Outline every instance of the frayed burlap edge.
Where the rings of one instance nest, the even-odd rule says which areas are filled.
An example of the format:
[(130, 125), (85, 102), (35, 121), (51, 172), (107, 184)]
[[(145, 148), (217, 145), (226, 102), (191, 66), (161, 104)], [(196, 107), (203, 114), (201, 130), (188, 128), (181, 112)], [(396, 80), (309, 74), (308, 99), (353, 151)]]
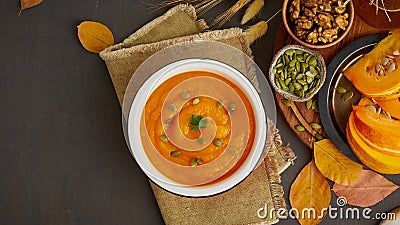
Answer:
[(199, 30), (205, 30), (209, 28), (204, 20), (202, 19), (197, 20), (197, 17), (195, 9), (192, 5), (184, 4), (182, 4), (172, 8), (161, 16), (155, 19), (143, 26), (134, 33), (127, 37), (122, 43), (122, 47), (125, 48), (130, 47), (133, 45), (131, 43), (139, 39), (144, 35), (148, 33), (149, 31), (153, 29), (157, 29), (157, 25), (158, 26), (169, 17), (174, 16), (178, 11), (182, 11), (186, 13), (195, 23)]

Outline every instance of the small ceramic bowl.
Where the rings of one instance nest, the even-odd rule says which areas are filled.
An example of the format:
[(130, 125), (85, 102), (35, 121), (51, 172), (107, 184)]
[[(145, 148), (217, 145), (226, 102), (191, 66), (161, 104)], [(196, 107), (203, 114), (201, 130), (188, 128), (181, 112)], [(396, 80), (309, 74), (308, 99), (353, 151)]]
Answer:
[[(306, 101), (310, 99), (319, 91), (326, 79), (326, 66), (323, 58), (321, 54), (304, 46), (296, 45), (287, 45), (278, 51), (273, 58), (269, 70), (269, 79), (275, 91), (282, 95), (287, 99), (300, 102)], [(295, 94), (296, 91), (305, 93), (302, 97)], [(287, 53), (295, 51), (292, 55)], [(313, 69), (310, 69), (310, 64), (312, 64)], [(311, 58), (315, 58), (315, 62), (312, 61)], [(301, 54), (295, 53), (298, 52), (304, 52)], [(299, 56), (303, 55), (303, 58)], [(279, 71), (283, 71), (280, 74)], [(285, 83), (283, 86), (282, 82)]]
[[(291, 22), (290, 16), (291, 12), (289, 11), (290, 7), (293, 2), (293, 0), (284, 0), (282, 10), (282, 18), (284, 26), (289, 34), (296, 42), (309, 48), (317, 48), (315, 49), (327, 48), (337, 44), (348, 34), (353, 23), (354, 19), (354, 6), (352, 2), (353, 1), (348, 2), (346, 6), (347, 8), (346, 13), (348, 13), (349, 17), (347, 18), (348, 22), (348, 24), (345, 30), (340, 30), (338, 34), (338, 38), (336, 39), (332, 42), (325, 43), (321, 43), (319, 42), (315, 44), (309, 43), (304, 40), (300, 39), (295, 33), (294, 28), (294, 24), (292, 20)], [(318, 6), (322, 8), (322, 5)]]

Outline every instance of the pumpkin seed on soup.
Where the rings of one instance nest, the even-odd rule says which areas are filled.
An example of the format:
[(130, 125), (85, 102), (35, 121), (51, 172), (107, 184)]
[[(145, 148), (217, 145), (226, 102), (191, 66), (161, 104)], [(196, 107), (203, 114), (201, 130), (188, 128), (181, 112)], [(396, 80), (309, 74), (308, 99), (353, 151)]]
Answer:
[(200, 101), (200, 100), (197, 96), (192, 102), (193, 105), (195, 105), (199, 103)]
[(170, 154), (172, 157), (176, 157), (180, 155), (180, 152), (178, 151), (171, 151)]
[(181, 94), (180, 92), (180, 97), (184, 99), (186, 99), (190, 98), (190, 94), (187, 92), (182, 92)]
[(221, 139), (217, 139), (213, 141), (213, 144), (218, 147), (221, 147), (223, 143)]
[(168, 139), (165, 135), (161, 135), (163, 136), (160, 136), (160, 140), (164, 142), (167, 142), (168, 140)]
[(203, 163), (202, 159), (198, 158), (193, 158), (191, 161), (191, 166), (195, 166), (203, 164)]

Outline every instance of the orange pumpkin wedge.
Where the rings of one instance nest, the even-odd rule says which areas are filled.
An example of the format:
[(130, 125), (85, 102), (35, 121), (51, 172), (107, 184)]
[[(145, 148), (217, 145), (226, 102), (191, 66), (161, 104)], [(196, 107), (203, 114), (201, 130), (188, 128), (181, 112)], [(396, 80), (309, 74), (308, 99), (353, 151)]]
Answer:
[(392, 99), (400, 97), (400, 56), (399, 52), (400, 50), (400, 29), (392, 31), (392, 34), (380, 41), (371, 52), (365, 55), (354, 64), (344, 71), (344, 74), (361, 93), (368, 97), (372, 97), (376, 99)]
[(397, 99), (387, 100), (377, 100), (377, 104), (385, 111), (389, 113), (392, 117), (399, 119), (400, 119), (400, 98), (395, 98)]
[(399, 164), (400, 157), (385, 154), (375, 150), (363, 141), (357, 133), (356, 129), (354, 125), (354, 110), (350, 115), (346, 130), (346, 136), (349, 144), (352, 150), (362, 163), (371, 169), (381, 173), (388, 174), (400, 174), (400, 162)]
[(378, 113), (368, 107), (354, 106), (353, 109), (353, 119), (355, 128), (358, 132), (360, 137), (367, 143), (371, 146), (383, 153), (398, 156), (400, 156), (400, 121), (394, 120), (389, 118), (382, 113)]

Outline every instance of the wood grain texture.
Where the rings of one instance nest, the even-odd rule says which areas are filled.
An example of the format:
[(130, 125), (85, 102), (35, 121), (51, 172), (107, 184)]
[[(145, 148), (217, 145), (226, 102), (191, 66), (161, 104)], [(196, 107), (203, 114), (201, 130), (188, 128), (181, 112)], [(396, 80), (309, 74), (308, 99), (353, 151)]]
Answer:
[[(312, 149), (314, 141), (316, 140), (315, 135), (318, 133), (327, 138), (326, 132), (322, 129), (318, 130), (313, 129), (308, 125), (314, 121), (322, 125), (319, 113), (312, 109), (308, 109), (305, 102), (295, 102), (291, 101), (291, 107), (288, 107), (281, 102), (285, 98), (276, 92), (275, 93), (278, 106), (293, 132), (298, 136), (305, 145)], [(376, 29), (364, 23), (359, 17), (356, 16), (352, 27), (347, 36), (338, 44), (329, 48), (323, 49), (316, 49), (324, 58), (326, 65), (328, 65), (337, 53), (346, 46), (352, 42), (362, 37), (375, 34), (387, 32), (387, 31)], [(297, 44), (287, 33), (282, 25), (277, 34), (273, 52), (277, 52), (282, 47), (287, 44)], [(299, 132), (295, 128), (296, 125), (301, 125), (305, 127), (306, 131)], [(317, 101), (318, 94), (312, 98)]]

